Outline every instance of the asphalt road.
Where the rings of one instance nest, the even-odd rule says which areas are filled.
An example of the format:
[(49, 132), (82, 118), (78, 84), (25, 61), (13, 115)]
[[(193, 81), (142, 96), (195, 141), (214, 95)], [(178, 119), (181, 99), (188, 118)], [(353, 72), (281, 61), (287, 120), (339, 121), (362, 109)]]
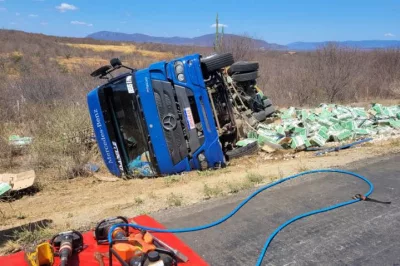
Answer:
[[(375, 189), (370, 198), (392, 201), (392, 205), (386, 205), (368, 202), (360, 202), (330, 212), (307, 217), (288, 226), (276, 236), (269, 248), (263, 262), (266, 265), (379, 265), (400, 266), (400, 210), (399, 206), (400, 192), (400, 154), (362, 162), (345, 168), (362, 174), (374, 183)], [(298, 214), (347, 200), (358, 193), (365, 193), (368, 189), (366, 184), (356, 178), (337, 174), (321, 175), (315, 174), (285, 183), (266, 191), (250, 202), (228, 221), (216, 227), (200, 232), (179, 234), (181, 238), (212, 265), (254, 265), (261, 248), (269, 234), (284, 221)], [(237, 195), (192, 206), (154, 214), (154, 217), (170, 228), (193, 226), (211, 222), (232, 210), (240, 201), (252, 191), (245, 191)]]

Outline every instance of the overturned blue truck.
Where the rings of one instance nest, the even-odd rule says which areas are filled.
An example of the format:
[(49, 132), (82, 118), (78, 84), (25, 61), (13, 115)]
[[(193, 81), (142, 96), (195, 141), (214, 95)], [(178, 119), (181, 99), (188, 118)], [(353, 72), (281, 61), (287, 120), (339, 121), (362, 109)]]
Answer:
[[(234, 62), (232, 54), (226, 53), (205, 57), (195, 54), (172, 60), (154, 63), (147, 68), (138, 70), (126, 66), (117, 58), (111, 59), (110, 64), (96, 70), (90, 75), (106, 80), (105, 84), (99, 86), (88, 93), (87, 101), (97, 143), (107, 168), (113, 175), (131, 177), (167, 175), (196, 169), (201, 170), (224, 167), (229, 159), (257, 151), (257, 142), (243, 147), (236, 147), (236, 142), (245, 135), (245, 127), (251, 127), (271, 116), (275, 111), (270, 100), (263, 95), (256, 85), (258, 62)], [(126, 73), (113, 77), (112, 72), (118, 69), (127, 69)]]

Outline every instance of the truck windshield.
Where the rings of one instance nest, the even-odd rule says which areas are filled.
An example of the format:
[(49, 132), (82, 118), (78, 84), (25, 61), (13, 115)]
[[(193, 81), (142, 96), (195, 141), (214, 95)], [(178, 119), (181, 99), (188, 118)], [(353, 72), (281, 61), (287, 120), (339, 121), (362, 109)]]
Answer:
[(112, 85), (112, 90), (108, 90), (110, 94), (107, 98), (112, 111), (112, 115), (114, 122), (114, 127), (116, 131), (117, 138), (121, 140), (121, 156), (123, 156), (130, 173), (135, 176), (152, 176), (153, 174), (150, 157), (148, 149), (147, 137), (145, 136), (145, 132), (142, 126), (142, 117), (139, 110), (137, 102), (133, 94), (128, 93), (125, 81), (124, 79), (123, 82), (116, 83)]

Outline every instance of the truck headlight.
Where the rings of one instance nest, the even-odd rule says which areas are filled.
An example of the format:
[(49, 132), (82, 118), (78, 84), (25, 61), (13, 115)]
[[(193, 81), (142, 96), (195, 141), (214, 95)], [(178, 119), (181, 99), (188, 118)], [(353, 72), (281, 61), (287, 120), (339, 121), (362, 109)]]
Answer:
[(175, 68), (176, 73), (179, 74), (184, 72), (184, 69), (182, 64), (177, 64)]
[(175, 64), (175, 71), (177, 79), (181, 82), (184, 82), (185, 81), (184, 68), (183, 62), (179, 61), (176, 61)]
[(185, 77), (184, 74), (178, 74), (177, 79), (178, 77), (178, 80), (182, 82), (185, 81)]

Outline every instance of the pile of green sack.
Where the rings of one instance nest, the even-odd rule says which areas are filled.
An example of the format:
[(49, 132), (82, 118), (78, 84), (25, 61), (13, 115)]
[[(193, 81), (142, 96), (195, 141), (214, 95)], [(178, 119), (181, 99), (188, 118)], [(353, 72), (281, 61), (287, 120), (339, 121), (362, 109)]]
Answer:
[(287, 109), (283, 109), (276, 113), (277, 119), (270, 123), (264, 123), (257, 126), (256, 131), (252, 131), (248, 133), (248, 138), (237, 143), (238, 146), (244, 146), (250, 142), (257, 141), (261, 145), (267, 144), (274, 147), (281, 147), (287, 149), (303, 150), (309, 147), (317, 146), (321, 147), (325, 146), (327, 142), (341, 142), (379, 135), (390, 135), (399, 132), (400, 126), (400, 105), (390, 106), (384, 106), (374, 103), (369, 110), (361, 107), (353, 107), (331, 104), (321, 104), (318, 108), (310, 109), (302, 109), (291, 107)]

